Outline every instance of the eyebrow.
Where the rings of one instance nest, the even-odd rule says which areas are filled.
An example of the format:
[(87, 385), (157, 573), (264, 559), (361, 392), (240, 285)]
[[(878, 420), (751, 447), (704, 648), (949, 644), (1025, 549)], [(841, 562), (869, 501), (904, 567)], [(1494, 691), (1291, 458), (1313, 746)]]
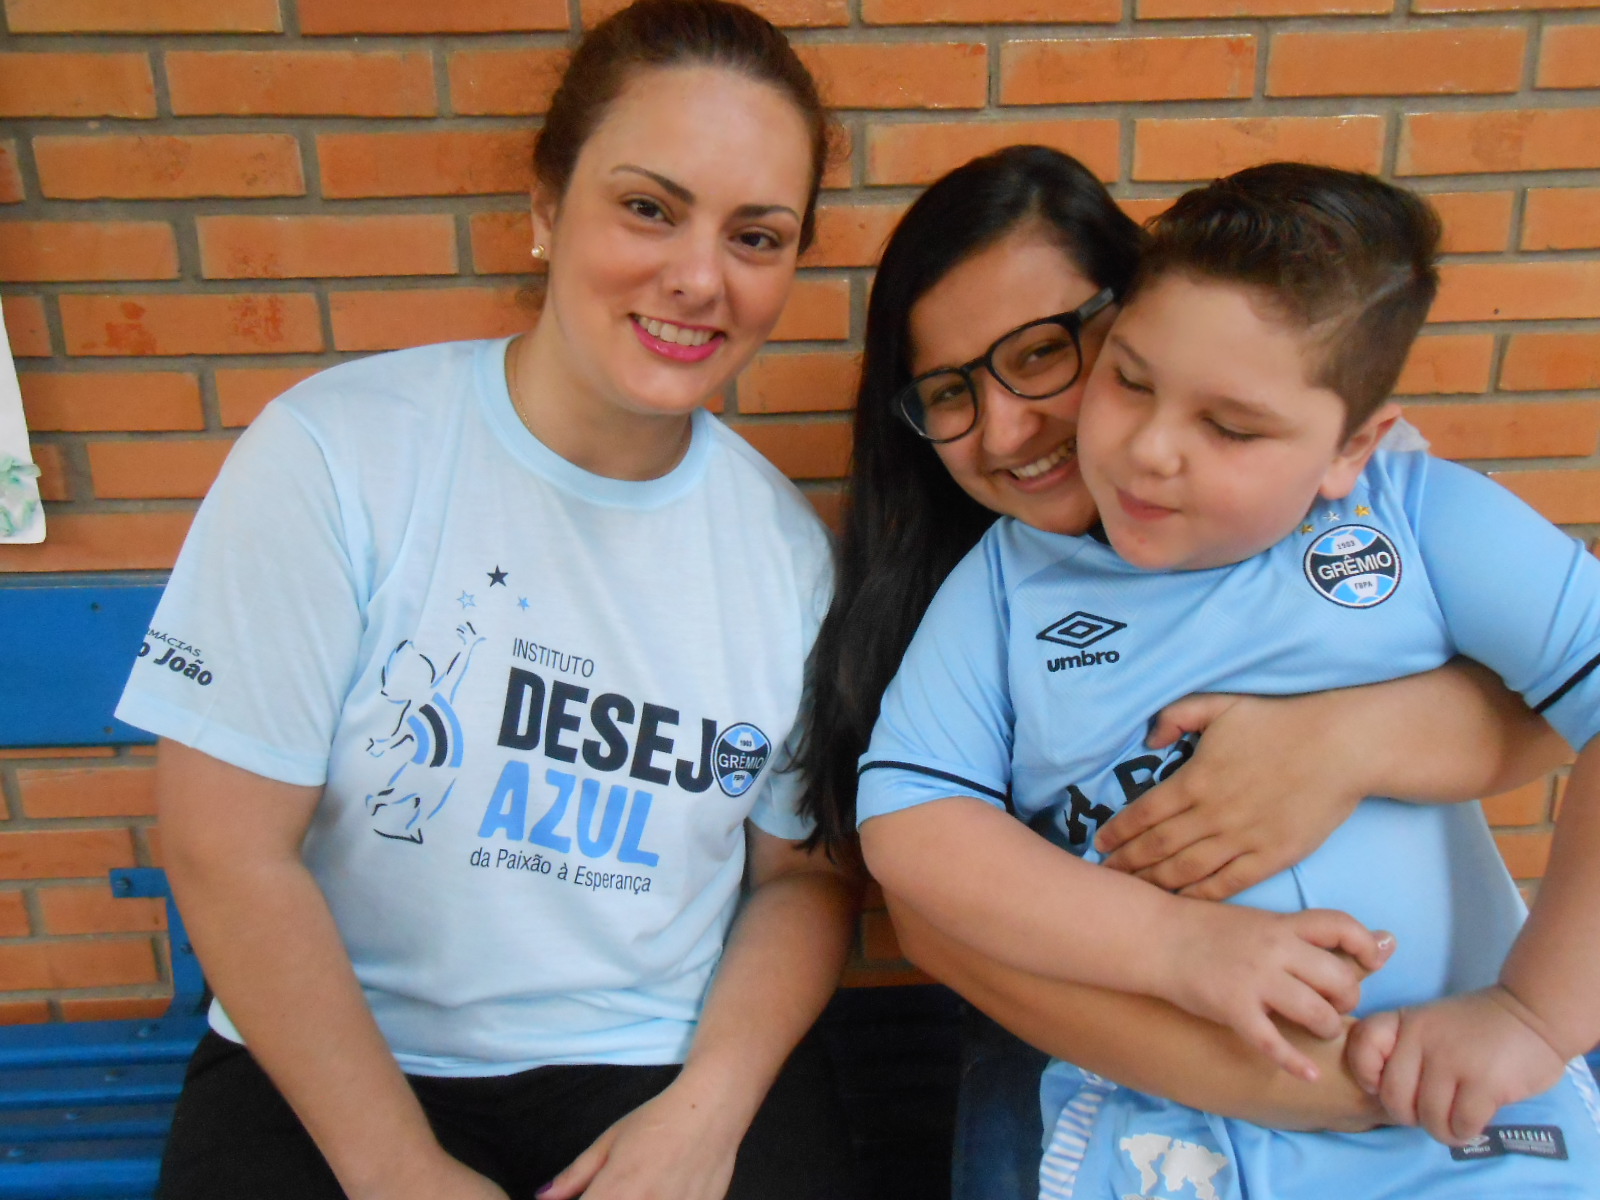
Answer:
[[(613, 174), (620, 172), (631, 172), (645, 177), (653, 181), (672, 197), (687, 205), (694, 205), (698, 199), (692, 191), (673, 180), (658, 173), (633, 164), (621, 164), (613, 169)], [(798, 213), (788, 206), (779, 204), (746, 204), (734, 209), (734, 216), (742, 219), (763, 217), (776, 212), (787, 213), (797, 221), (801, 219)]]
[[(1267, 423), (1282, 425), (1283, 418), (1281, 414), (1248, 400), (1227, 394), (1207, 392), (1201, 398), (1216, 406)], [(1127, 355), (1140, 370), (1148, 372), (1150, 368), (1146, 360), (1119, 334), (1112, 332), (1109, 337), (1109, 342), (1114, 342), (1123, 353)]]

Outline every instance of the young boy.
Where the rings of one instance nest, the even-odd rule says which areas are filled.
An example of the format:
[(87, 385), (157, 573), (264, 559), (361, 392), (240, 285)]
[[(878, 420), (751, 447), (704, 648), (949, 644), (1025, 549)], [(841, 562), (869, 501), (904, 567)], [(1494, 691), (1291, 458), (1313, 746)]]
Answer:
[[(929, 777), (982, 782), (1022, 818), (1090, 859), (1093, 828), (1188, 755), (1153, 755), (1142, 745), (1149, 718), (1170, 700), (1194, 691), (1299, 692), (1366, 683), (1432, 668), (1459, 652), (1491, 666), (1579, 748), (1554, 852), (1535, 913), (1519, 937), (1521, 907), (1476, 804), (1427, 809), (1372, 798), (1305, 863), (1240, 895), (1239, 903), (1281, 912), (1333, 908), (1398, 934), (1394, 959), (1366, 983), (1350, 1061), (1398, 1120), (1422, 1123), (1453, 1149), (1405, 1126), (1356, 1135), (1278, 1133), (1142, 1095), (1059, 1063), (1045, 1074), (1046, 1128), (1055, 1130), (1041, 1174), (1044, 1195), (1247, 1197), (1578, 1197), (1600, 1195), (1600, 1099), (1576, 1057), (1600, 1039), (1600, 874), (1588, 865), (1600, 841), (1600, 655), (1600, 562), (1492, 482), (1423, 454), (1376, 450), (1399, 411), (1385, 401), (1435, 292), (1438, 221), (1418, 198), (1368, 177), (1289, 163), (1247, 171), (1185, 195), (1154, 227), (1152, 246), (1085, 389), (1077, 452), (1105, 537), (1063, 538), (1002, 520), (950, 578), (909, 651), (862, 766), (862, 820), (929, 799)], [(1205, 943), (1186, 965), (1206, 975), (1214, 948)], [(1000, 612), (991, 639), (974, 614)], [(1259, 1012), (1220, 1014), (1240, 1030)], [(1226, 932), (1215, 941), (1216, 971), (1226, 962)], [(1231, 1003), (1264, 1005), (1266, 986)]]

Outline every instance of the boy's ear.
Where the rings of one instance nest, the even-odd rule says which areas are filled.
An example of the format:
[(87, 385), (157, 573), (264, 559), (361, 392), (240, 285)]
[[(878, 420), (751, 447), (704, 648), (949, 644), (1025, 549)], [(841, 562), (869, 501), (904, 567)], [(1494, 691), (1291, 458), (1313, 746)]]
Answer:
[(1337, 452), (1324, 477), (1318, 494), (1324, 499), (1331, 500), (1342, 499), (1350, 493), (1377, 447), (1402, 414), (1399, 406), (1391, 401), (1380, 406), (1349, 436)]

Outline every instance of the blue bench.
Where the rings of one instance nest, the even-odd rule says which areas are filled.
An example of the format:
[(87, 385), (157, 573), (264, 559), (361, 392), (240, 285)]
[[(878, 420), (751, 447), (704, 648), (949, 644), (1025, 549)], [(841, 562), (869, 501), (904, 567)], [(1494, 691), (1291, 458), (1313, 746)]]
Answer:
[(153, 1194), (161, 1154), (188, 1059), (206, 1028), (204, 980), (162, 871), (150, 867), (111, 870), (111, 889), (118, 897), (165, 898), (175, 992), (166, 1014), (159, 1019), (14, 1026), (0, 1029), (0, 1197), (9, 1200), (65, 1200), (76, 1197), (145, 1198)]

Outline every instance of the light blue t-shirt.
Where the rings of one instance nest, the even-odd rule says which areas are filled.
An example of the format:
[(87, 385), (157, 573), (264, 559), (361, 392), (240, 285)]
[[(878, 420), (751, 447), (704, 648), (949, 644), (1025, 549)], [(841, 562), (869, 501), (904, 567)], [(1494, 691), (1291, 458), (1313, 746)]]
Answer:
[[(957, 794), (1001, 805), (1052, 841), (1092, 861), (1097, 827), (1191, 756), (1192, 740), (1155, 752), (1144, 745), (1152, 717), (1167, 704), (1196, 691), (1294, 694), (1380, 681), (1434, 668), (1460, 653), (1490, 666), (1580, 748), (1600, 726), (1600, 562), (1501, 487), (1464, 468), (1418, 453), (1379, 452), (1348, 499), (1318, 504), (1291, 537), (1239, 565), (1190, 572), (1154, 573), (1131, 566), (1096, 538), (1048, 534), (1007, 519), (995, 524), (937, 594), (887, 695), (861, 770), (859, 820)], [(1062, 1063), (1046, 1072), (1045, 1127), (1059, 1134), (1044, 1163), (1045, 1196), (1173, 1196), (1370, 1197), (1589, 1196), (1600, 1194), (1600, 1136), (1579, 1074), (1539, 1100), (1501, 1113), (1501, 1123), (1560, 1126), (1566, 1159), (1517, 1150), (1459, 1162), (1418, 1129), (1352, 1136), (1284, 1134), (1205, 1115), (1110, 1085)], [(1364, 986), (1362, 1015), (1491, 984), (1525, 914), (1476, 803), (1420, 807), (1372, 797), (1306, 861), (1238, 896), (1236, 902), (1279, 911), (1332, 907), (1397, 934), (1396, 956)], [(1171, 1184), (1155, 1169), (1171, 1154)]]
[[(828, 600), (830, 553), (825, 531), (798, 490), (712, 415), (696, 412), (688, 452), (668, 475), (640, 483), (595, 476), (552, 453), (517, 418), (503, 379), (504, 341), (445, 344), (378, 356), (323, 372), (273, 403), (241, 439), (197, 516), (117, 712), (124, 720), (271, 779), (325, 788), (303, 854), (328, 900), (376, 1019), (405, 1071), (428, 1075), (493, 1075), (555, 1062), (665, 1063), (682, 1061), (739, 896), (746, 818), (777, 837), (804, 838), (811, 828), (794, 810), (801, 780), (779, 769), (800, 709), (803, 665)], [(212, 1009), (215, 1028), (237, 1038), (221, 1008)]]

